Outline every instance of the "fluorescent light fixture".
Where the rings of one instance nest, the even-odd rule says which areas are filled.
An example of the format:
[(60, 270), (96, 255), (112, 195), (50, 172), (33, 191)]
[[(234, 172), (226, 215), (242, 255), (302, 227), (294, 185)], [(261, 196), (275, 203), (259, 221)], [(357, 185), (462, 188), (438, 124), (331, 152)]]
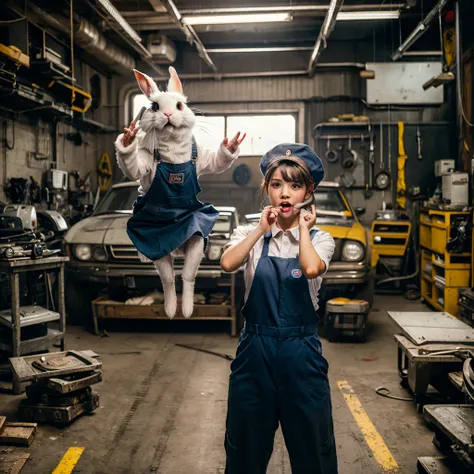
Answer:
[(279, 13), (251, 14), (220, 15), (187, 16), (182, 18), (183, 24), (192, 25), (225, 24), (248, 23), (278, 22), (291, 21), (293, 20), (291, 13), (285, 12)]
[(337, 21), (352, 21), (375, 20), (394, 20), (399, 19), (400, 15), (399, 9), (394, 11), (342, 11), (338, 13), (337, 17)]
[(257, 47), (253, 48), (225, 48), (211, 49), (207, 48), (208, 53), (256, 53), (269, 52), (302, 51), (309, 51), (313, 49), (313, 47)]

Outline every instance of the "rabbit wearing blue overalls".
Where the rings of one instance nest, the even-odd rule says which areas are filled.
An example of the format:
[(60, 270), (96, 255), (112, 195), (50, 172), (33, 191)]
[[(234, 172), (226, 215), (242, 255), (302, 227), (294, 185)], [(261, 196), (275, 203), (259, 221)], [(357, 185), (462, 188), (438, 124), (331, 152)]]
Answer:
[(200, 174), (219, 173), (229, 168), (239, 154), (239, 146), (246, 134), (239, 140), (240, 132), (232, 140), (224, 139), (217, 152), (203, 149), (195, 142), (192, 131), (196, 121), (194, 114), (187, 105), (180, 80), (174, 68), (169, 67), (170, 78), (166, 92), (160, 91), (157, 85), (149, 76), (134, 70), (140, 89), (151, 102), (151, 106), (141, 114), (138, 124), (135, 119), (115, 141), (118, 165), (128, 178), (140, 181), (139, 195), (133, 206), (133, 215), (127, 223), (127, 233), (139, 252), (142, 261), (152, 260), (162, 282), (165, 300), (165, 313), (172, 319), (177, 311), (177, 300), (172, 256), (184, 255), (182, 303), (182, 315), (187, 318), (193, 313), (194, 282), (203, 254), (207, 238), (218, 217), (218, 211), (211, 205), (200, 202), (197, 197), (201, 190), (197, 179)]

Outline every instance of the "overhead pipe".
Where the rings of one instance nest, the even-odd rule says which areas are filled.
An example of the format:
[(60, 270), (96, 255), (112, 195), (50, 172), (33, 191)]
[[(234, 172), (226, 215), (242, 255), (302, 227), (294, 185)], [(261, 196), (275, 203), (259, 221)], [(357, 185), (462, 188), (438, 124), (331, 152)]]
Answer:
[(432, 10), (428, 14), (417, 26), (408, 37), (400, 46), (392, 56), (392, 60), (395, 61), (401, 58), (405, 51), (410, 47), (426, 32), (433, 20), (435, 20), (442, 10), (450, 0), (440, 0)]
[(182, 20), (182, 16), (178, 9), (172, 0), (162, 0), (161, 4), (162, 3), (165, 7), (168, 13), (172, 18), (177, 27), (185, 34), (187, 40), (190, 44), (195, 46), (197, 50), (199, 55), (209, 66), (213, 70), (217, 73), (217, 68), (213, 62), (196, 32), (192, 26), (190, 25), (183, 24)]
[[(135, 59), (102, 35), (96, 27), (75, 13), (74, 18), (75, 25), (74, 38), (75, 43), (101, 60), (111, 70), (120, 74), (128, 74), (136, 65)], [(52, 15), (46, 12), (33, 3), (28, 3), (28, 9), (39, 19), (50, 27), (67, 35), (71, 34), (69, 20), (65, 17), (57, 15)]]
[[(295, 76), (301, 76), (309, 74), (307, 70), (287, 70), (285, 71), (270, 71), (252, 72), (230, 73), (218, 73), (217, 75), (213, 73), (189, 73), (180, 74), (180, 78), (193, 80), (196, 79), (228, 79), (237, 78), (272, 77)], [(334, 63), (320, 63), (315, 66), (318, 68), (348, 68), (365, 69), (366, 65), (364, 63), (350, 62), (336, 62)]]
[(321, 53), (327, 46), (327, 40), (335, 25), (337, 16), (345, 0), (331, 0), (322, 26), (317, 39), (310, 59), (307, 73), (312, 77), (318, 60)]

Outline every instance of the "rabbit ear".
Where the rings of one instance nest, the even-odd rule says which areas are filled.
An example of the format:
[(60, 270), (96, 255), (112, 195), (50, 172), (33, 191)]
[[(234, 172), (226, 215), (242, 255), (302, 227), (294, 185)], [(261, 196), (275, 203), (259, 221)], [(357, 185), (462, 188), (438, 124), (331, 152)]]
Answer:
[(155, 82), (147, 75), (142, 73), (135, 69), (133, 69), (136, 78), (139, 86), (142, 92), (150, 99), (150, 95), (159, 92), (159, 89)]
[(183, 90), (181, 82), (176, 71), (173, 67), (170, 66), (169, 69), (170, 78), (168, 84), (168, 89), (167, 87), (168, 92), (176, 92), (182, 94), (183, 94)]

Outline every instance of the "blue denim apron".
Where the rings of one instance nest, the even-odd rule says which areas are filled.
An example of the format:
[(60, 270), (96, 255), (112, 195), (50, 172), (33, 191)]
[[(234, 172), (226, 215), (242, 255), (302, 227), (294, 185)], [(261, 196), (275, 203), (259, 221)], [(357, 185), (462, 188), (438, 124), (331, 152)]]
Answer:
[(236, 357), (231, 364), (225, 446), (227, 455), (226, 474), (265, 474), (272, 453), (275, 433), (280, 422), (293, 474), (337, 474), (337, 463), (328, 373), (328, 364), (321, 351), (321, 346), (317, 331), (318, 316), (312, 302), (307, 279), (300, 268), (298, 258), (269, 257), (268, 253), (271, 236), (271, 231), (264, 236), (264, 244), (247, 301), (242, 311), (246, 322), (239, 341)]
[(169, 254), (183, 244), (193, 235), (200, 235), (205, 239), (205, 243), (218, 217), (218, 211), (211, 205), (200, 202), (197, 197), (201, 190), (198, 181), (196, 169), (197, 148), (193, 137), (191, 161), (180, 164), (172, 164), (160, 161), (160, 156), (157, 149), (154, 154), (156, 165), (155, 177), (150, 188), (145, 195), (138, 197), (133, 206), (133, 215), (129, 220), (127, 226), (127, 233), (138, 250), (151, 260), (157, 260)]

